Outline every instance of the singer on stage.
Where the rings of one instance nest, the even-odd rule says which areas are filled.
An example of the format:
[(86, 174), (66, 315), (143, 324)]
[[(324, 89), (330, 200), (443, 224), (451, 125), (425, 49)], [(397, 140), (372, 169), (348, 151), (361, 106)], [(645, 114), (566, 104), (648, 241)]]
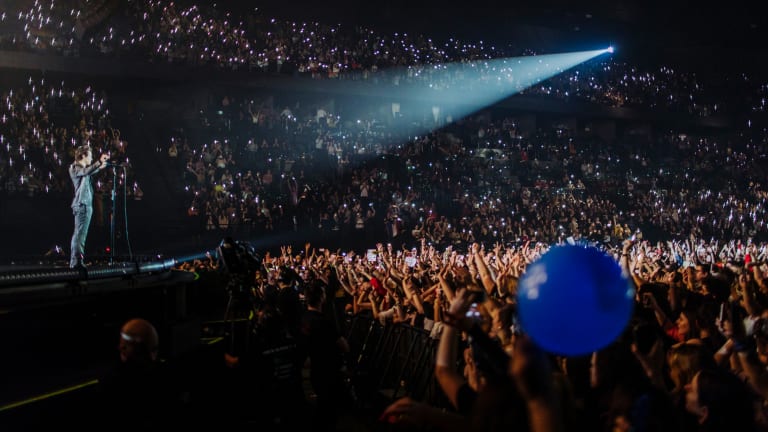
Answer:
[(75, 148), (75, 162), (69, 166), (69, 173), (74, 185), (74, 197), (71, 205), (74, 216), (74, 231), (71, 241), (71, 251), (70, 268), (84, 268), (84, 250), (87, 235), (93, 211), (92, 203), (93, 197), (93, 188), (91, 182), (91, 176), (107, 166), (108, 154), (102, 154), (97, 162), (92, 164), (92, 152), (90, 146), (85, 145)]

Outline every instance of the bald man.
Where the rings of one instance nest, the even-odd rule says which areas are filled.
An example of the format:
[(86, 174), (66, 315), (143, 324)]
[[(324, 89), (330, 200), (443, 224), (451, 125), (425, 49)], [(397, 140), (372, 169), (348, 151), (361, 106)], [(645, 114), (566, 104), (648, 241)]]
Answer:
[(135, 318), (126, 322), (122, 327), (120, 332), (119, 347), (120, 358), (123, 363), (134, 362), (148, 364), (157, 360), (159, 341), (158, 333), (154, 326), (146, 320), (139, 318)]
[(159, 340), (158, 333), (153, 324), (143, 318), (134, 318), (125, 322), (120, 329), (118, 346), (119, 360), (99, 381), (100, 393), (97, 400), (101, 404), (100, 409), (94, 411), (101, 422), (100, 426), (112, 430), (136, 431), (141, 430), (167, 430), (174, 422), (178, 422), (178, 413), (182, 406), (181, 392), (168, 364), (158, 357)]

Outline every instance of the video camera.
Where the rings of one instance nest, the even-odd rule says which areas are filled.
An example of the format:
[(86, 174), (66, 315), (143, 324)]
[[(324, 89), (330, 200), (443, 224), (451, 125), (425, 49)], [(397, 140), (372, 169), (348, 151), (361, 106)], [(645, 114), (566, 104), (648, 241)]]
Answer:
[(220, 268), (230, 273), (242, 273), (256, 270), (260, 264), (260, 258), (253, 247), (249, 242), (235, 241), (231, 237), (227, 237), (221, 241), (217, 248), (219, 269)]
[(241, 241), (236, 241), (230, 237), (226, 237), (221, 242), (217, 248), (218, 262), (218, 268), (226, 274), (230, 275), (230, 282), (227, 287), (232, 291), (243, 293), (247, 293), (249, 288), (248, 284), (254, 281), (255, 275), (261, 264), (261, 257), (250, 243)]

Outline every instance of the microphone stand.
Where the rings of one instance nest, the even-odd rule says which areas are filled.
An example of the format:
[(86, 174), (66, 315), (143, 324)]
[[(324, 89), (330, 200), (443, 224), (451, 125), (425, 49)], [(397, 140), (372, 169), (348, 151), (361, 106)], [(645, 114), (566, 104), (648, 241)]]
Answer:
[(111, 193), (112, 204), (112, 208), (110, 218), (110, 253), (109, 264), (112, 265), (114, 260), (115, 250), (115, 228), (116, 206), (116, 199), (117, 177), (117, 170), (119, 166), (113, 163), (108, 163), (113, 169), (113, 187)]

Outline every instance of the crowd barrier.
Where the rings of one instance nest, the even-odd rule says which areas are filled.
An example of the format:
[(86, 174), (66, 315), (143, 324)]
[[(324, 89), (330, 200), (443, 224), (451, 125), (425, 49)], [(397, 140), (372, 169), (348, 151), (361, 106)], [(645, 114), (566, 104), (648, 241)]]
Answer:
[(400, 323), (383, 325), (371, 316), (358, 314), (351, 320), (348, 335), (353, 365), (358, 381), (364, 392), (375, 394), (378, 403), (387, 404), (405, 396), (439, 406), (444, 404), (446, 400), (434, 377), (434, 360), (439, 340), (433, 339), (427, 330)]

